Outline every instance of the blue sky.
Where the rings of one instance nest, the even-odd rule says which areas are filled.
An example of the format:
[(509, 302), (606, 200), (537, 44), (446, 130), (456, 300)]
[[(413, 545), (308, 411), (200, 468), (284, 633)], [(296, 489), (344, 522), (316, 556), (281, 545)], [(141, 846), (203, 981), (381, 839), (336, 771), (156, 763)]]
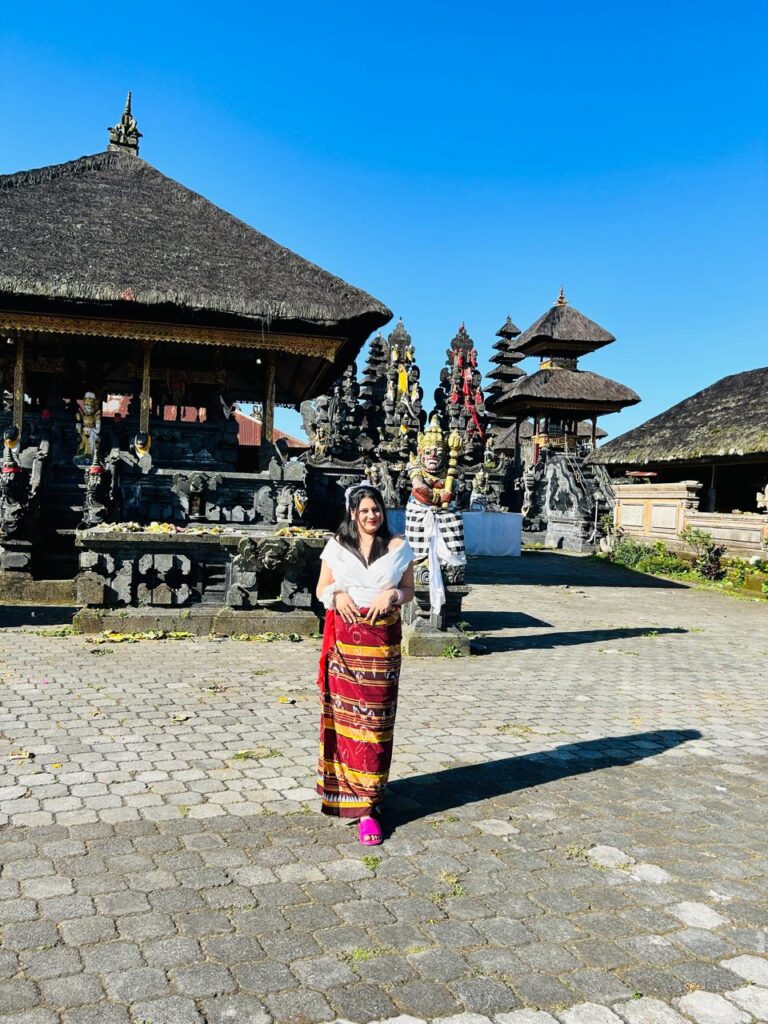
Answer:
[[(523, 329), (552, 304), (561, 284), (574, 305), (615, 334), (618, 341), (581, 364), (638, 390), (643, 404), (602, 421), (614, 436), (728, 373), (768, 364), (763, 302), (766, 286), (768, 221), (766, 135), (768, 5), (763, 2), (523, 2), (350, 4), (346, 3), (146, 3), (47, 3), (4, 9), (0, 22), (0, 173), (59, 162), (102, 149), (131, 87), (146, 160), (279, 241), (387, 302), (412, 333), (428, 394), (459, 322), (465, 321), (486, 369), (494, 332), (509, 313)], [(277, 425), (296, 430), (298, 416), (280, 412)]]

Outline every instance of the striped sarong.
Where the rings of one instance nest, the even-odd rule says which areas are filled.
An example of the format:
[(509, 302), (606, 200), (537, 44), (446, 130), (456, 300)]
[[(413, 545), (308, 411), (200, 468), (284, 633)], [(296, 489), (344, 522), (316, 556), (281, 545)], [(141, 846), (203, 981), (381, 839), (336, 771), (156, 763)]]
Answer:
[(338, 613), (330, 609), (326, 615), (325, 626), (318, 678), (321, 704), (321, 719), (317, 790), (322, 799), (321, 810), (327, 815), (355, 818), (369, 814), (381, 803), (391, 763), (401, 657), (401, 623), (399, 609), (381, 619), (373, 626), (362, 621), (347, 625)]
[(436, 508), (423, 504), (411, 497), (406, 506), (406, 521), (405, 534), (414, 552), (414, 559), (416, 563), (428, 558), (429, 540), (428, 526), (433, 517), (439, 535), (447, 550), (453, 556), (459, 559), (462, 565), (466, 560), (463, 521), (460, 513), (451, 508)]

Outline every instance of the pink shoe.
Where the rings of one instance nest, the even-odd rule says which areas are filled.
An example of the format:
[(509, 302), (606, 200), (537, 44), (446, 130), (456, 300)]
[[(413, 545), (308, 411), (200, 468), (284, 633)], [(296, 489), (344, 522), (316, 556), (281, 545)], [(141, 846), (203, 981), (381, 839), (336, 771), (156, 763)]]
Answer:
[(359, 842), (365, 846), (381, 845), (382, 841), (382, 836), (381, 827), (376, 819), (370, 816), (367, 816), (360, 819), (358, 823), (358, 830)]

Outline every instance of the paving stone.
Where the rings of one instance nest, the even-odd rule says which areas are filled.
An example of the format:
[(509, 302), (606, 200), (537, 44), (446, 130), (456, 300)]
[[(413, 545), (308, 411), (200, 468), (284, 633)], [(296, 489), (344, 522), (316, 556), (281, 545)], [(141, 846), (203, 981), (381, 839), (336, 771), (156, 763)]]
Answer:
[(116, 935), (115, 923), (112, 919), (105, 917), (85, 917), (60, 922), (59, 928), (62, 937), (67, 944), (76, 946), (87, 945), (111, 939)]
[(454, 951), (442, 949), (428, 949), (408, 954), (406, 959), (426, 980), (447, 982), (464, 976), (468, 970), (467, 960), (462, 956)]
[(686, 984), (682, 979), (671, 973), (660, 969), (638, 967), (623, 971), (620, 975), (622, 981), (631, 991), (641, 993), (659, 999), (672, 999), (684, 993), (686, 989)]
[(750, 982), (761, 986), (768, 987), (768, 959), (747, 955), (744, 955), (722, 961), (721, 966)]
[(521, 999), (531, 1006), (542, 1007), (559, 1007), (573, 1003), (575, 998), (573, 991), (565, 987), (557, 978), (542, 974), (529, 974), (515, 977), (514, 982), (515, 989)]
[(271, 1024), (271, 1018), (268, 1014), (259, 1000), (253, 997), (241, 995), (221, 996), (210, 999), (203, 1000), (201, 1006), (206, 1024)]
[(682, 931), (670, 934), (669, 938), (673, 941), (682, 945), (696, 955), (713, 959), (718, 959), (732, 952), (734, 948), (725, 935), (715, 935), (710, 931), (698, 928), (688, 928)]
[(110, 997), (117, 1001), (131, 1002), (141, 1000), (164, 994), (168, 991), (168, 982), (164, 971), (151, 967), (142, 967), (106, 975), (104, 979), (105, 988)]
[(77, 951), (59, 946), (52, 947), (54, 948), (24, 951), (19, 958), (26, 977), (31, 980), (38, 980), (70, 975), (80, 971), (83, 965)]
[(385, 985), (397, 983), (413, 979), (416, 975), (406, 960), (398, 956), (384, 955), (355, 964), (355, 969), (358, 975), (365, 981), (374, 982)]
[(629, 869), (630, 876), (633, 880), (656, 885), (662, 885), (672, 880), (672, 876), (664, 869), (656, 865), (643, 863), (634, 865)]
[(249, 992), (262, 993), (274, 992), (296, 987), (296, 979), (286, 965), (270, 961), (259, 963), (233, 964), (231, 969), (238, 986)]
[(635, 864), (635, 859), (630, 856), (622, 850), (615, 847), (604, 845), (596, 845), (586, 851), (586, 855), (589, 860), (602, 867), (607, 868), (627, 868)]
[(461, 1003), (445, 985), (436, 982), (424, 981), (414, 981), (398, 986), (394, 994), (400, 1007), (407, 1013), (429, 1018), (446, 1016), (456, 1014), (461, 1008)]
[(573, 1006), (567, 1010), (562, 1011), (558, 1015), (564, 1024), (621, 1024), (620, 1018), (607, 1007), (591, 1002), (584, 1002)]
[(680, 1010), (699, 1024), (747, 1024), (751, 1020), (749, 1013), (742, 1010), (718, 994), (704, 991), (696, 991), (681, 997), (678, 1003)]
[(59, 941), (59, 937), (55, 923), (48, 921), (30, 921), (7, 924), (2, 928), (2, 943), (4, 947), (13, 950), (22, 950), (53, 945)]
[(735, 973), (716, 965), (698, 961), (677, 964), (671, 969), (684, 980), (688, 988), (694, 986), (711, 991), (724, 991), (738, 986), (739, 978)]
[(684, 1018), (668, 1005), (660, 1000), (646, 997), (642, 997), (615, 1005), (614, 1010), (629, 1024), (685, 1024)]
[(97, 1005), (82, 1007), (70, 1010), (64, 1015), (63, 1024), (131, 1024), (128, 1012), (125, 1007), (113, 1004), (102, 1003)]
[(457, 997), (469, 1011), (475, 1011), (482, 1014), (493, 1014), (510, 1011), (520, 1005), (515, 995), (509, 987), (496, 980), (485, 978), (471, 978), (454, 982), (449, 986)]
[(79, 973), (73, 975), (60, 977), (40, 982), (42, 1001), (46, 1004), (57, 1009), (81, 1006), (98, 1002), (103, 997), (104, 991), (101, 980), (97, 975)]
[(175, 936), (145, 943), (143, 950), (144, 956), (148, 964), (153, 967), (164, 968), (169, 968), (197, 962), (203, 960), (203, 954), (199, 942), (192, 938), (181, 936)]
[(568, 983), (580, 996), (589, 997), (592, 1002), (611, 1003), (616, 1000), (631, 996), (632, 992), (621, 980), (612, 973), (595, 969), (568, 972), (567, 979)]
[(196, 998), (207, 996), (213, 996), (233, 992), (237, 987), (229, 970), (222, 965), (206, 964), (198, 964), (188, 967), (176, 968), (170, 972), (171, 979), (176, 989), (180, 994)]
[(522, 1009), (507, 1013), (496, 1014), (495, 1017), (496, 1024), (555, 1024), (556, 1019), (550, 1014), (543, 1011), (528, 1009)]
[(686, 901), (667, 907), (668, 912), (680, 919), (683, 923), (692, 928), (707, 929), (717, 928), (728, 923), (728, 919), (706, 905), (701, 903)]
[[(470, 1012), (467, 1012), (436, 1019), (432, 1024), (491, 1024), (490, 1018), (484, 1015)], [(395, 1024), (395, 1021), (405, 1024), (419, 1024), (419, 1019), (410, 1017), (405, 1015), (395, 1019), (388, 1024)], [(386, 1024), (386, 1022), (380, 1022), (380, 1024)]]
[[(303, 986), (322, 991), (357, 981), (357, 976), (352, 972), (347, 964), (334, 956), (296, 961), (291, 965), (293, 972)], [(251, 985), (243, 981), (244, 987), (254, 990)]]
[(725, 998), (760, 1021), (768, 1021), (768, 989), (755, 985), (748, 985), (738, 989), (723, 993)]
[(0, 989), (0, 1012), (6, 1013), (26, 1009), (35, 1005), (37, 1001), (37, 988), (31, 981), (15, 980), (4, 981)]
[(4, 1014), (0, 1017), (0, 1024), (60, 1024), (62, 1019), (59, 1014), (47, 1009), (37, 1007), (35, 1009), (19, 1011), (18, 1013)]
[(133, 1003), (131, 1007), (131, 1024), (137, 1021), (150, 1021), (154, 1024), (207, 1024), (198, 1011), (193, 1000), (177, 996)]
[[(273, 993), (265, 996), (264, 1001), (267, 1012), (278, 1021), (299, 1020), (312, 1024), (322, 1021), (330, 1021), (336, 1016), (323, 996), (317, 992), (307, 992), (296, 990)], [(329, 989), (328, 996), (332, 999), (332, 991)]]
[(126, 942), (117, 941), (115, 942), (101, 943), (93, 947), (81, 947), (81, 954), (86, 971), (92, 971), (96, 973), (111, 973), (128, 970), (143, 964), (142, 956), (137, 945)]

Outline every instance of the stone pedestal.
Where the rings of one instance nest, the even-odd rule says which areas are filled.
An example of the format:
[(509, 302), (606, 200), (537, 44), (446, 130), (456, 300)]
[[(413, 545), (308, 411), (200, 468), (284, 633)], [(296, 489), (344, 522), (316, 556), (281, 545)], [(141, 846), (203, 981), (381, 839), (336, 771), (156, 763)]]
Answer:
[(246, 610), (235, 610), (225, 606), (200, 605), (187, 609), (148, 607), (130, 607), (122, 609), (82, 608), (73, 618), (73, 627), (83, 633), (97, 633), (108, 630), (126, 633), (150, 631), (181, 631), (200, 636), (215, 634), (226, 636), (253, 635), (269, 632), (298, 634), (304, 636), (315, 634), (322, 629), (322, 622), (313, 611), (287, 608), (277, 601), (272, 605)]
[(435, 615), (430, 610), (428, 589), (417, 589), (415, 599), (403, 609), (403, 632), (402, 649), (404, 654), (414, 657), (435, 657), (444, 655), (448, 650), (455, 652), (453, 656), (469, 654), (470, 649), (469, 640), (455, 625), (461, 620), (461, 610), (463, 600), (470, 590), (469, 586), (462, 584), (445, 584), (446, 601), (440, 612)]

